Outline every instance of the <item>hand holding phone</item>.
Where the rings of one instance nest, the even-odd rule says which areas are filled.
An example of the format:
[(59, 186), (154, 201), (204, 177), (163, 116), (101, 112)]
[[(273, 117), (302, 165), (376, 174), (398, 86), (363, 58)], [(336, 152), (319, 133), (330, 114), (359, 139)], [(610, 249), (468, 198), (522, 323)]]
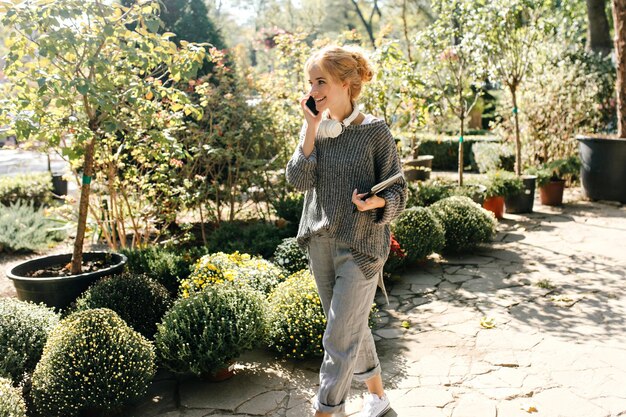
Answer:
[(311, 96), (310, 95), (305, 104), (314, 115), (318, 115), (319, 112), (316, 108), (315, 99)]

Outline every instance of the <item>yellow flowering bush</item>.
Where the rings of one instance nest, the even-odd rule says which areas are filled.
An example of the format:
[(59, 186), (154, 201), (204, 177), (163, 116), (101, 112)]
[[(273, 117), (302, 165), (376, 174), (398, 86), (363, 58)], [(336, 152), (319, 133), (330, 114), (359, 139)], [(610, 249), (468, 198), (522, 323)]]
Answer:
[(203, 256), (198, 260), (192, 273), (189, 278), (181, 282), (181, 292), (183, 297), (188, 297), (190, 293), (205, 288), (209, 285), (230, 282), (240, 286), (248, 286), (265, 294), (269, 294), (277, 284), (285, 279), (285, 275), (282, 270), (271, 262), (259, 257), (237, 252), (229, 254), (219, 252)]
[(326, 326), (326, 320), (314, 279), (308, 270), (302, 270), (292, 275), (284, 282), (278, 285), (269, 296), (268, 331), (268, 339), (270, 347), (290, 358), (301, 358), (319, 356), (323, 355), (322, 337)]
[(42, 354), (48, 335), (58, 323), (60, 317), (53, 310), (42, 304), (36, 304), (11, 298), (0, 299), (0, 376), (12, 379), (16, 383), (20, 383), (25, 374), (32, 373)]
[(0, 378), (0, 416), (5, 417), (26, 417), (26, 408), (24, 400), (22, 397), (21, 390), (13, 386), (11, 380), (7, 378)]
[(226, 277), (219, 266), (212, 262), (208, 254), (197, 261), (189, 278), (182, 280), (180, 286), (180, 292), (183, 298), (187, 298), (193, 292), (201, 290), (211, 285), (224, 283), (227, 280), (231, 281), (233, 280)]
[(49, 417), (72, 417), (86, 412), (107, 413), (112, 414), (131, 401), (144, 395), (155, 373), (155, 354), (152, 344), (140, 334), (132, 329), (112, 310), (103, 308), (83, 311), (74, 313), (62, 320), (52, 332), (44, 348), (42, 357), (35, 369), (32, 379), (32, 395), (35, 408), (42, 415)]
[(208, 286), (201, 291), (193, 292), (186, 298), (179, 298), (165, 316), (159, 325), (155, 340), (158, 355), (161, 363), (168, 369), (176, 373), (203, 376), (212, 374), (217, 370), (224, 367), (232, 360), (236, 358), (245, 350), (250, 349), (264, 338), (266, 327), (265, 301), (260, 293), (245, 286), (240, 287), (232, 284)]

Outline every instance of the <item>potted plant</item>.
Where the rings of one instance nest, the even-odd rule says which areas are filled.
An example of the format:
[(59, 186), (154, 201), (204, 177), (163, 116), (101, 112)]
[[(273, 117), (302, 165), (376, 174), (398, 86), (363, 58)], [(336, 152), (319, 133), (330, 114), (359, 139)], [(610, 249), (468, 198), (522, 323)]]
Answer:
[(562, 204), (563, 194), (565, 186), (566, 180), (571, 179), (579, 175), (581, 163), (576, 155), (566, 159), (559, 159), (543, 165), (542, 167), (533, 171), (537, 177), (537, 183), (539, 187), (541, 204), (546, 205), (557, 206)]
[[(62, 281), (74, 288), (81, 288), (98, 278), (92, 274), (114, 273), (126, 257), (103, 253), (83, 254), (83, 246), (90, 207), (90, 185), (97, 169), (103, 167), (111, 156), (103, 145), (121, 136), (126, 138), (124, 146), (115, 152), (132, 150), (135, 144), (151, 142), (151, 149), (158, 149), (161, 143), (171, 142), (172, 130), (182, 125), (184, 115), (199, 117), (199, 111), (192, 106), (184, 93), (172, 87), (173, 82), (190, 77), (203, 64), (206, 51), (200, 45), (183, 43), (180, 47), (168, 40), (174, 33), (159, 34), (159, 4), (155, 1), (146, 1), (126, 7), (116, 3), (86, 2), (75, 0), (54, 0), (44, 5), (3, 3), (0, 7), (3, 26), (8, 29), (7, 43), (9, 47), (4, 70), (8, 80), (9, 94), (0, 107), (0, 125), (7, 123), (19, 139), (37, 141), (59, 150), (59, 154), (67, 156), (77, 178), (82, 178), (73, 253), (30, 261), (8, 272), (16, 286), (24, 285), (17, 296), (27, 298), (38, 292), (36, 300), (60, 307), (69, 299), (69, 294), (58, 298), (54, 295)], [(46, 279), (30, 277), (32, 268), (43, 269), (51, 269)], [(97, 262), (95, 271), (83, 272), (83, 261)], [(65, 271), (54, 279), (55, 270)], [(50, 290), (50, 300), (45, 297), (46, 289)], [(116, 238), (108, 243), (115, 246)]]
[(521, 1), (511, 2), (507, 0), (495, 0), (488, 6), (492, 11), (488, 16), (494, 17), (498, 20), (486, 19), (490, 27), (486, 32), (490, 34), (489, 41), (492, 50), (489, 55), (490, 67), (490, 72), (493, 78), (502, 82), (507, 88), (511, 96), (515, 138), (515, 174), (522, 179), (524, 186), (522, 193), (510, 195), (505, 202), (507, 213), (525, 213), (532, 212), (536, 177), (529, 175), (522, 177), (522, 145), (520, 136), (518, 100), (518, 90), (531, 68), (535, 52), (536, 46), (541, 39), (541, 33), (539, 29), (539, 9), (530, 1)]
[(615, 54), (617, 65), (617, 77), (615, 87), (617, 99), (617, 135), (580, 135), (576, 138), (579, 143), (579, 151), (581, 162), (581, 182), (585, 195), (592, 200), (611, 200), (626, 203), (626, 64), (626, 2), (619, 0), (613, 0), (613, 20), (615, 32), (614, 40), (615, 44)]
[(267, 327), (265, 312), (265, 301), (262, 294), (248, 286), (238, 286), (228, 282), (215, 285), (208, 285), (201, 291), (192, 292), (179, 298), (157, 326), (155, 341), (158, 357), (163, 366), (177, 374), (183, 375), (188, 374), (215, 381), (232, 376), (232, 362), (244, 352), (251, 349), (263, 340)]
[(536, 175), (526, 174), (519, 177), (522, 183), (522, 189), (517, 193), (509, 195), (505, 198), (505, 209), (507, 213), (531, 213), (533, 210), (535, 191), (537, 177)]
[(425, 181), (430, 179), (430, 175), (432, 170), (432, 162), (435, 156), (431, 155), (415, 155), (414, 158), (404, 163), (404, 171), (405, 179), (409, 181), (416, 181), (414, 180)]
[(483, 14), (486, 9), (467, 2), (453, 1), (433, 2), (433, 9), (438, 18), (424, 31), (416, 39), (424, 55), (417, 60), (425, 65), (420, 71), (428, 85), (429, 95), (434, 96), (442, 113), (452, 114), (458, 124), (458, 185), (463, 186), (464, 154), (463, 142), (466, 129), (466, 122), (482, 93), (482, 85), (485, 78), (486, 61), (484, 51), (484, 28), (476, 23), (486, 18)]
[(488, 173), (485, 185), (485, 198), (483, 203), (483, 207), (488, 210), (493, 212), (497, 219), (503, 219), (505, 203), (505, 198), (510, 196), (519, 194), (524, 188), (523, 180), (513, 173), (508, 171), (499, 170)]

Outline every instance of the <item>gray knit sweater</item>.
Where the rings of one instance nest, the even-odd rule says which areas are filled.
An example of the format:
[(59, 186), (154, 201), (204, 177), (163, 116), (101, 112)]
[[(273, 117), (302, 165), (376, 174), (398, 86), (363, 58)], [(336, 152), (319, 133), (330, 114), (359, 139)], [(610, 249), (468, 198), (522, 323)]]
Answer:
[(372, 123), (348, 126), (342, 134), (335, 138), (316, 138), (313, 152), (306, 159), (302, 150), (306, 127), (301, 131), (300, 142), (286, 168), (287, 180), (297, 189), (305, 192), (304, 207), (297, 237), (300, 246), (306, 247), (312, 235), (322, 232), (350, 246), (356, 261), (366, 277), (372, 278), (381, 272), (390, 250), (390, 222), (404, 210), (406, 203), (406, 182), (401, 180), (377, 195), (387, 200), (385, 207), (363, 212), (353, 212), (352, 193), (355, 188), (361, 193), (369, 191), (372, 186), (402, 171), (401, 165), (394, 140), (385, 122), (381, 120)]

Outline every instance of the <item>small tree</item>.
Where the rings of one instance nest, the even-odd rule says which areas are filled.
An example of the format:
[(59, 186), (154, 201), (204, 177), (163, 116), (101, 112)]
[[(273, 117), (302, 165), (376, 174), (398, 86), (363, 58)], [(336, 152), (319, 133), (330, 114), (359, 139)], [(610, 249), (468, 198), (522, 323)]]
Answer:
[(414, 70), (414, 64), (409, 61), (397, 40), (382, 39), (377, 44), (377, 49), (371, 54), (370, 58), (374, 68), (374, 78), (364, 89), (360, 100), (365, 106), (365, 110), (383, 118), (395, 136), (402, 133), (409, 134), (414, 138), (418, 128), (424, 124), (424, 85)]
[(616, 91), (617, 95), (617, 111), (618, 133), (618, 138), (626, 138), (626, 0), (613, 0), (613, 17), (615, 33), (615, 47), (617, 67)]
[[(16, 135), (20, 138), (37, 140), (62, 150), (82, 176), (77, 228), (70, 273), (76, 274), (81, 271), (83, 247), (89, 203), (90, 186), (94, 173), (94, 156), (108, 139), (119, 135), (128, 139), (121, 150), (133, 148), (133, 143), (153, 142), (157, 145), (171, 141), (173, 131), (183, 125), (184, 115), (200, 117), (200, 111), (190, 104), (186, 94), (172, 87), (173, 83), (192, 76), (203, 62), (207, 52), (202, 45), (182, 42), (180, 47), (169, 40), (173, 33), (159, 34), (159, 5), (157, 1), (145, 0), (127, 7), (98, 0), (28, 0), (16, 5), (9, 1), (0, 1), (0, 10), (4, 15), (2, 22), (9, 31), (8, 42), (9, 48), (5, 71), (11, 82), (12, 96), (0, 105), (0, 115), (11, 122)], [(160, 152), (155, 145), (152, 152)]]
[(441, 0), (432, 5), (438, 17), (436, 21), (417, 37), (417, 42), (424, 54), (418, 61), (424, 66), (420, 69), (430, 82), (430, 91), (437, 95), (442, 109), (453, 114), (459, 120), (458, 184), (463, 185), (463, 139), (465, 131), (465, 121), (480, 96), (482, 84), (486, 74), (485, 51), (485, 38), (482, 32), (486, 9), (482, 1), (458, 0)]
[(493, 0), (488, 7), (490, 19), (485, 21), (486, 25), (485, 32), (488, 36), (490, 50), (488, 55), (490, 72), (493, 80), (499, 80), (508, 90), (511, 95), (513, 110), (516, 153), (515, 154), (515, 171), (517, 175), (521, 175), (522, 164), (520, 130), (519, 126), (518, 89), (531, 68), (538, 42), (542, 39), (539, 19), (540, 11), (536, 6), (536, 2), (531, 0)]

